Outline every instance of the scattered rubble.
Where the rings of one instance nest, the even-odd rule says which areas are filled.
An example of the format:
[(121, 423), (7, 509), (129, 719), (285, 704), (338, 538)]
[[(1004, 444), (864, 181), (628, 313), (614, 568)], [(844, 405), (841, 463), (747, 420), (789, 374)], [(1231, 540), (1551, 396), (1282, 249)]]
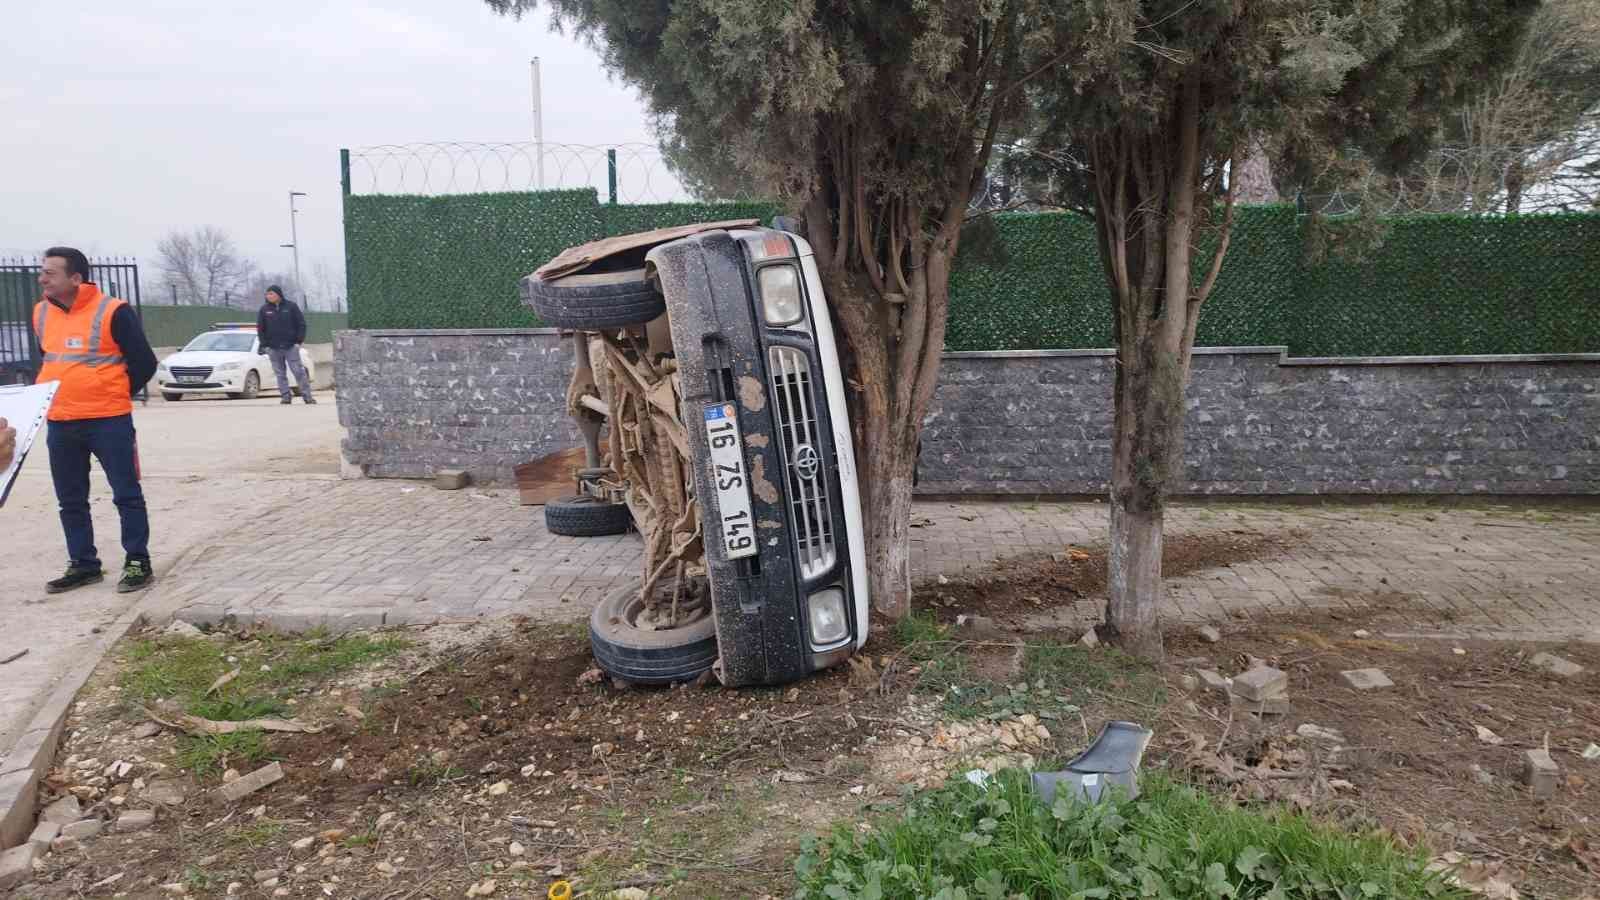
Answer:
[(1394, 683), (1381, 669), (1373, 668), (1363, 668), (1365, 669), (1347, 670), (1339, 673), (1349, 686), (1359, 691), (1365, 691), (1393, 687)]
[(237, 801), (282, 779), (284, 775), (280, 763), (274, 762), (217, 789), (219, 794), (230, 802)]
[(1548, 652), (1540, 652), (1532, 657), (1529, 661), (1531, 665), (1554, 676), (1564, 678), (1574, 677), (1584, 672), (1584, 667), (1562, 657)]
[(1542, 748), (1526, 750), (1523, 755), (1523, 769), (1522, 778), (1535, 798), (1546, 799), (1554, 795), (1559, 781), (1559, 769), (1548, 750)]
[(122, 833), (138, 831), (151, 827), (156, 822), (157, 814), (154, 809), (148, 810), (130, 810), (122, 813), (117, 819), (115, 830)]
[(1199, 669), (1196, 673), (1207, 690), (1227, 694), (1231, 692), (1231, 679), (1225, 677), (1213, 669)]
[(67, 824), (61, 828), (60, 836), (81, 841), (98, 835), (104, 829), (104, 822), (97, 818), (90, 818)]
[(470, 479), (469, 473), (465, 469), (451, 468), (444, 468), (436, 471), (434, 481), (435, 488), (444, 491), (460, 490), (468, 486)]
[(131, 733), (133, 738), (142, 740), (153, 737), (161, 733), (164, 727), (153, 721), (145, 721), (134, 727)]
[[(176, 779), (164, 779), (150, 782), (142, 791), (142, 795), (145, 800), (159, 805), (176, 806), (183, 804), (188, 793), (188, 789), (183, 781)], [(139, 783), (135, 781), (135, 789), (139, 790)]]
[(0, 853), (0, 891), (7, 891), (32, 877), (33, 873), (33, 864), (38, 851), (33, 843), (26, 843)]
[(1197, 629), (1196, 632), (1205, 642), (1213, 644), (1221, 642), (1221, 633), (1219, 629), (1213, 626), (1207, 625)]
[(1245, 671), (1232, 679), (1232, 694), (1251, 702), (1261, 702), (1287, 697), (1288, 678), (1287, 674), (1278, 669), (1268, 666), (1262, 666)]
[(39, 817), (39, 821), (63, 826), (82, 819), (82, 807), (77, 797), (69, 794), (55, 801), (45, 808)]
[(194, 638), (201, 638), (205, 635), (201, 630), (192, 624), (181, 620), (173, 620), (164, 631), (163, 635), (169, 637)]

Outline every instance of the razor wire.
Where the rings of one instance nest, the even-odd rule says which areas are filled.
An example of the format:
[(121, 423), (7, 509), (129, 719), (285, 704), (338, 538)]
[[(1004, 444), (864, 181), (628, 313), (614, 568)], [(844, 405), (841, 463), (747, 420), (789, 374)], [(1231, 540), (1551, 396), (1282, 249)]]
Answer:
[(473, 142), (456, 141), (377, 145), (353, 149), (349, 152), (349, 187), (351, 194), (432, 196), (593, 188), (601, 199), (630, 204), (683, 202), (691, 199), (664, 159), (658, 146), (646, 143), (593, 145), (540, 142)]

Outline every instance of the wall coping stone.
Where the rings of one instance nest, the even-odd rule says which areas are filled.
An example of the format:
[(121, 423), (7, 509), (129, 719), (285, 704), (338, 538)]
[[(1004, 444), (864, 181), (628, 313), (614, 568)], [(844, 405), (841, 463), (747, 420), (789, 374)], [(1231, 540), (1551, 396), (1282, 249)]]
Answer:
[[(1346, 366), (1534, 364), (1576, 362), (1600, 362), (1600, 353), (1507, 354), (1491, 355), (1389, 356), (1354, 357), (1289, 357), (1287, 346), (1210, 346), (1194, 348), (1193, 355), (1277, 355), (1281, 366)], [(512, 329), (348, 329), (334, 333), (349, 333), (375, 337), (529, 336), (561, 335), (565, 331), (555, 328), (518, 328)], [(956, 360), (1115, 357), (1116, 350), (1108, 348), (1089, 349), (1020, 350), (1002, 351), (947, 351), (942, 358)]]
[[(1213, 347), (1195, 347), (1192, 355), (1277, 355), (1281, 366), (1319, 366), (1340, 367), (1351, 366), (1533, 364), (1576, 362), (1600, 362), (1600, 353), (1506, 354), (1492, 355), (1390, 356), (1358, 357), (1290, 357), (1285, 346)], [(1115, 349), (1075, 349), (1070, 350), (957, 351), (945, 352), (944, 358), (961, 360), (1094, 357), (1115, 357)]]
[(506, 328), (502, 329), (344, 329), (335, 332), (335, 336), (342, 334), (349, 334), (376, 337), (443, 337), (466, 336), (533, 336), (556, 335), (571, 332), (555, 328)]

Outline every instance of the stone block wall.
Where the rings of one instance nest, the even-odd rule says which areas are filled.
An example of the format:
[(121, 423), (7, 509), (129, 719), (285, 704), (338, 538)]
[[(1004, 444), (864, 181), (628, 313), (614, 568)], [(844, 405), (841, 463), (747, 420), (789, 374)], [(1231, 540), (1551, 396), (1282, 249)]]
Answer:
[[(1186, 426), (1184, 494), (1600, 494), (1600, 355), (1337, 359), (1286, 359), (1281, 348), (1202, 348), (1194, 357)], [(335, 335), (345, 462), (373, 477), (428, 477), (441, 467), (465, 467), (480, 481), (510, 482), (513, 465), (582, 443), (564, 410), (571, 350), (551, 328), (518, 330), (348, 331)], [(955, 495), (1102, 494), (1109, 478), (1113, 358), (1108, 350), (947, 354), (923, 438), (918, 492)]]
[[(1183, 494), (1600, 494), (1600, 356), (1286, 359), (1281, 348), (1203, 348), (1195, 352), (1187, 401)], [(1044, 351), (1029, 353), (947, 354), (922, 441), (919, 491), (942, 494), (1101, 494), (1109, 488), (1114, 358), (1109, 351)]]
[(571, 373), (571, 348), (554, 329), (415, 331), (340, 331), (335, 337), (339, 418), (347, 433), (341, 445), (345, 462), (371, 477), (426, 478), (441, 468), (467, 468), (476, 481), (511, 483), (513, 466), (554, 451), (581, 445), (582, 438), (565, 411), (565, 396)]

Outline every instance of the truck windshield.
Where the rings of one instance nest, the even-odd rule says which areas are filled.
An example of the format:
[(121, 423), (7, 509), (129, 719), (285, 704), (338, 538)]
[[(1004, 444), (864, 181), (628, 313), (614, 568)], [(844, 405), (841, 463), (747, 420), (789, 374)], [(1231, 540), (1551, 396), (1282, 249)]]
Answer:
[(237, 332), (211, 332), (202, 334), (193, 339), (184, 347), (184, 351), (216, 351), (249, 352), (254, 344), (255, 332), (239, 331)]

